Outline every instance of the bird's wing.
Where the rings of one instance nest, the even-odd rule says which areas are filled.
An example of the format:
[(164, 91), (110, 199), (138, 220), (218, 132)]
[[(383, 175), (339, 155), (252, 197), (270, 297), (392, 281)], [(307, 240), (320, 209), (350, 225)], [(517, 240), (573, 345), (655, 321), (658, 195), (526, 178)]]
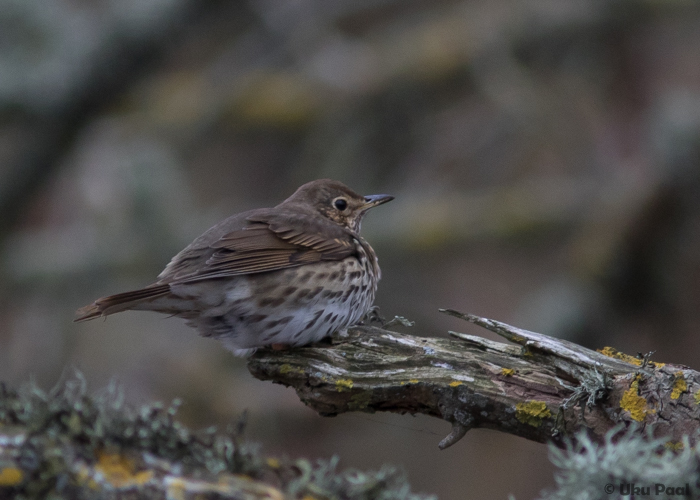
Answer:
[(321, 261), (341, 260), (355, 253), (354, 235), (340, 226), (305, 214), (283, 216), (264, 211), (248, 218), (241, 227), (222, 234), (218, 231), (217, 237), (196, 241), (173, 259), (160, 276), (159, 283), (186, 282), (264, 272), (283, 269)]
[(297, 214), (292, 217), (275, 215), (268, 217), (260, 216), (251, 219), (267, 225), (269, 229), (279, 238), (291, 244), (320, 253), (320, 260), (342, 260), (355, 252), (355, 235), (352, 231), (325, 219), (303, 214)]

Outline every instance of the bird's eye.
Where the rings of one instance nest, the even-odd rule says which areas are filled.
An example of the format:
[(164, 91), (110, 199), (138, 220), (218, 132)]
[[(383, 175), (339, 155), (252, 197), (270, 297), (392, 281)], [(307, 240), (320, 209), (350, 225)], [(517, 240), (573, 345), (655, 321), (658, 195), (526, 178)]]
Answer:
[(346, 209), (348, 205), (346, 200), (342, 198), (341, 198), (334, 200), (334, 205), (336, 209), (342, 212)]

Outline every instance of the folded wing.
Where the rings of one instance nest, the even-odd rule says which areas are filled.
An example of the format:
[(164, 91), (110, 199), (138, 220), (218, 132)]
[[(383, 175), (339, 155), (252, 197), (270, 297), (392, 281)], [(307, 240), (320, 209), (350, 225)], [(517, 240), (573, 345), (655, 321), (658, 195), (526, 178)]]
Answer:
[(353, 255), (355, 251), (354, 234), (350, 231), (334, 224), (322, 224), (315, 218), (302, 214), (289, 218), (262, 210), (254, 215), (250, 215), (233, 230), (226, 232), (220, 227), (214, 227), (173, 258), (154, 284), (142, 289), (101, 298), (77, 311), (75, 321), (81, 321), (122, 311), (169, 294), (171, 284), (187, 283), (204, 280), (215, 279), (279, 270), (324, 261), (341, 260)]

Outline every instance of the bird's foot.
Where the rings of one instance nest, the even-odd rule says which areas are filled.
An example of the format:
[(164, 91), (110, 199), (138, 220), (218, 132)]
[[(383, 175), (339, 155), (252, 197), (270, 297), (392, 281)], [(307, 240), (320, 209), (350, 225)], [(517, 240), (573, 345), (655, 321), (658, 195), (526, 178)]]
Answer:
[(402, 316), (396, 316), (387, 322), (384, 322), (382, 326), (384, 328), (397, 325), (401, 325), (407, 327), (411, 327), (415, 325), (415, 322), (408, 319)]
[(375, 305), (370, 308), (365, 315), (358, 324), (365, 325), (369, 325), (372, 323), (378, 323), (383, 326), (386, 322), (385, 318), (381, 317), (379, 307)]

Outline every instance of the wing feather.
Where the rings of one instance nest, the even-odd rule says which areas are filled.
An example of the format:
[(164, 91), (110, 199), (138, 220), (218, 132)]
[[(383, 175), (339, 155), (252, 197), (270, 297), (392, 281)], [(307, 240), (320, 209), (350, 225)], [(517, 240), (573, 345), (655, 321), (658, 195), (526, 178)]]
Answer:
[(295, 267), (321, 261), (341, 260), (355, 253), (353, 233), (329, 221), (318, 222), (317, 218), (301, 215), (294, 218), (268, 217), (264, 216), (249, 217), (247, 225), (221, 235), (213, 242), (193, 248), (187, 249), (174, 258), (161, 276), (160, 283), (187, 282), (265, 272)]

